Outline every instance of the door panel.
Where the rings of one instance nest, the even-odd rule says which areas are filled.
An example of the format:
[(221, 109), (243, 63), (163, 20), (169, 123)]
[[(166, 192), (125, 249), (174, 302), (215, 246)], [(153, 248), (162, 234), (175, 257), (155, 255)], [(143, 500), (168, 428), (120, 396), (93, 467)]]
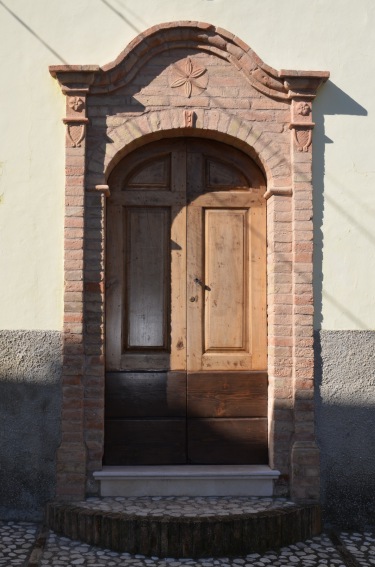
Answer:
[(254, 417), (267, 417), (267, 374), (259, 372), (207, 372), (189, 373), (187, 381), (187, 418), (202, 418), (211, 417), (220, 418), (253, 416)]
[(106, 419), (135, 418), (149, 418), (186, 417), (186, 372), (112, 372), (106, 374)]
[(267, 418), (257, 418), (245, 419), (241, 418), (231, 419), (224, 418), (220, 419), (207, 419), (192, 419), (187, 421), (188, 435), (188, 463), (193, 464), (258, 464), (267, 462), (267, 445), (265, 441), (267, 434)]
[(248, 351), (248, 302), (247, 283), (248, 279), (247, 210), (235, 209), (205, 209), (204, 213), (205, 237), (204, 241), (205, 261), (205, 273), (204, 332), (205, 354), (226, 351)]
[(129, 174), (123, 186), (123, 190), (142, 189), (146, 188), (150, 190), (157, 190), (161, 188), (169, 191), (171, 187), (170, 179), (171, 171), (171, 154), (167, 154), (162, 156), (158, 156), (142, 163)]
[(186, 418), (180, 419), (113, 419), (106, 421), (105, 464), (110, 466), (117, 465), (147, 465), (180, 464), (186, 463), (186, 447), (184, 442), (186, 435)]
[(170, 252), (169, 247), (170, 235), (170, 227), (169, 212), (167, 208), (141, 208), (128, 208), (125, 212), (126, 218), (124, 222), (126, 232), (125, 239), (125, 263), (132, 268), (126, 270), (125, 303), (126, 329), (124, 350), (145, 349), (153, 348), (168, 351), (169, 347), (169, 301), (170, 289), (169, 264)]
[(107, 210), (106, 323), (107, 350), (105, 464), (254, 463), (267, 463), (267, 399), (266, 296), (265, 279), (266, 243), (265, 186), (261, 172), (248, 157), (238, 151), (218, 143), (188, 139), (157, 142), (141, 148), (119, 163), (109, 181), (111, 192)]

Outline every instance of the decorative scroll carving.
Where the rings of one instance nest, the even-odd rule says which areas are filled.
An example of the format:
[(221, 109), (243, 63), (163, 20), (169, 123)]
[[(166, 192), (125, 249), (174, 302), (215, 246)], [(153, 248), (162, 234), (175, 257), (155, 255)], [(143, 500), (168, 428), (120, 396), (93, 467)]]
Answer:
[(257, 67), (251, 74), (253, 78), (254, 78), (260, 83), (269, 89), (274, 90), (281, 92), (285, 91), (285, 89), (283, 81), (274, 77), (267, 73), (263, 68)]
[(207, 71), (205, 67), (195, 66), (192, 61), (190, 57), (187, 57), (184, 70), (177, 65), (173, 65), (173, 69), (175, 73), (174, 78), (177, 74), (177, 78), (171, 83), (171, 88), (184, 87), (185, 94), (189, 99), (192, 93), (193, 86), (197, 88), (201, 91), (205, 90), (207, 84), (207, 80), (200, 79)]

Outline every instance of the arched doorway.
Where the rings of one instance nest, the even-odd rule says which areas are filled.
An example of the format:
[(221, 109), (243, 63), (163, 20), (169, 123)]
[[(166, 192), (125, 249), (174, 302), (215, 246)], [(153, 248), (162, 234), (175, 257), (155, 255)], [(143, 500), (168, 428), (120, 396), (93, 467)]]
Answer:
[(223, 143), (192, 138), (174, 138), (151, 143), (131, 153), (118, 164), (109, 180), (111, 195), (107, 201), (106, 322), (106, 409), (104, 465), (212, 464), (268, 464), (267, 427), (267, 333), (266, 310), (266, 219), (265, 182), (261, 171), (247, 155)]

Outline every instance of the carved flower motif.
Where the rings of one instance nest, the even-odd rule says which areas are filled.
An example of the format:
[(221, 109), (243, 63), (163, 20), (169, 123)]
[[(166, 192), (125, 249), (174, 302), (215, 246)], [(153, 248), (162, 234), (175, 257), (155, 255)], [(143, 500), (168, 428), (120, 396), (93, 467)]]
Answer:
[(300, 102), (297, 106), (297, 113), (303, 116), (308, 116), (311, 110), (310, 105), (306, 102)]
[(206, 89), (206, 85), (201, 80), (197, 80), (207, 71), (205, 67), (194, 66), (192, 62), (190, 56), (186, 60), (185, 67), (184, 71), (175, 65), (173, 67), (175, 72), (178, 76), (170, 86), (174, 88), (183, 86), (187, 97), (190, 97), (192, 93), (192, 87), (194, 86), (202, 90)]
[(75, 111), (81, 111), (84, 106), (84, 101), (79, 97), (75, 96), (70, 99), (69, 104), (70, 108), (71, 108)]

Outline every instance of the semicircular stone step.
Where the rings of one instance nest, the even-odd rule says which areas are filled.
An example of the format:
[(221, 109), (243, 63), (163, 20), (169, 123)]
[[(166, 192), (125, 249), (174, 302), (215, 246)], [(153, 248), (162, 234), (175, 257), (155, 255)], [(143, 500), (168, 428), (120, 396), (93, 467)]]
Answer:
[(46, 518), (47, 526), (58, 534), (93, 545), (121, 552), (161, 557), (191, 558), (239, 556), (254, 552), (260, 553), (298, 542), (319, 534), (321, 530), (320, 506), (316, 504), (298, 505), (283, 499), (244, 497), (115, 497), (111, 498), (90, 498), (81, 502), (51, 502), (47, 504)]

